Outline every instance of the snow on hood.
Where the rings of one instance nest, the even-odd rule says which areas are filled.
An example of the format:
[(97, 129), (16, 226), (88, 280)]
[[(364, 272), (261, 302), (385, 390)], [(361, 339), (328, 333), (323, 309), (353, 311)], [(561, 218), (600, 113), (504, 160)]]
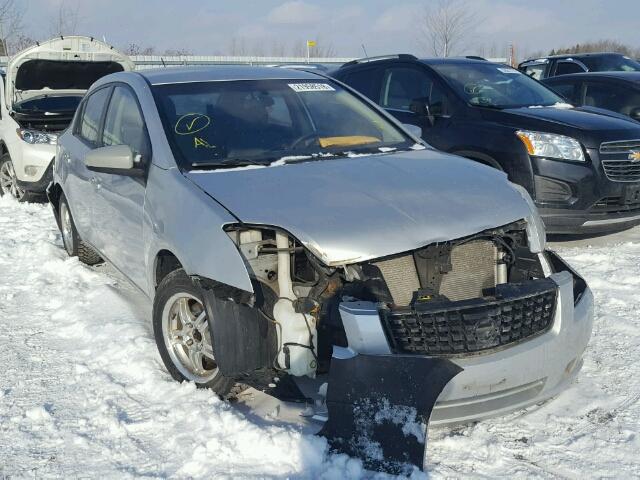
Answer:
[(434, 242), (451, 240), (526, 218), (531, 214), (531, 208), (502, 172), (462, 158), (430, 150), (381, 155), (308, 161), (271, 168), (199, 171), (184, 174), (193, 182), (228, 209), (243, 222), (280, 227), (288, 231), (329, 266), (358, 262), (411, 250)]

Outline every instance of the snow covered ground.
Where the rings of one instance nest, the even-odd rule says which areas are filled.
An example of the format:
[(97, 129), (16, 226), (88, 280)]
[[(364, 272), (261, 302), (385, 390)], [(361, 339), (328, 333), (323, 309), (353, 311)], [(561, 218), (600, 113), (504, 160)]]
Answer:
[[(67, 256), (47, 205), (21, 205), (6, 197), (0, 200), (0, 478), (239, 478), (386, 478), (363, 470), (360, 462), (342, 455), (329, 455), (324, 439), (306, 434), (291, 426), (260, 421), (190, 384), (176, 384), (166, 373), (158, 356), (149, 323), (150, 308), (138, 292), (109, 267), (88, 268)], [(595, 328), (579, 380), (558, 398), (541, 406), (475, 425), (448, 429), (430, 429), (428, 452), (430, 468), (426, 475), (416, 472), (414, 478), (520, 478), (640, 478), (640, 228), (618, 236), (554, 245), (588, 280), (596, 296)]]

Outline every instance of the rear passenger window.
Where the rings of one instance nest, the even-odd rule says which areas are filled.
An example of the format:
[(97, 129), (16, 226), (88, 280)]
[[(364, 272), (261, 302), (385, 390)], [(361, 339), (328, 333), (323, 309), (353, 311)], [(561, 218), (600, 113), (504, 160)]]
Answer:
[(147, 152), (148, 148), (147, 136), (143, 118), (134, 95), (128, 88), (118, 86), (115, 89), (110, 102), (105, 120), (104, 130), (102, 142), (105, 146), (120, 145), (129, 145), (135, 154), (142, 154)]
[(102, 88), (89, 96), (85, 104), (79, 130), (80, 137), (96, 146), (99, 138), (99, 129), (105, 105), (111, 90), (110, 88)]
[(582, 73), (586, 71), (584, 68), (577, 63), (570, 61), (562, 61), (558, 63), (556, 69), (556, 75), (562, 75), (576, 73)]
[(350, 73), (348, 73), (342, 80), (342, 81), (370, 99), (376, 102), (378, 101), (378, 90), (376, 87), (378, 83), (379, 73), (379, 69), (373, 68), (367, 68)]

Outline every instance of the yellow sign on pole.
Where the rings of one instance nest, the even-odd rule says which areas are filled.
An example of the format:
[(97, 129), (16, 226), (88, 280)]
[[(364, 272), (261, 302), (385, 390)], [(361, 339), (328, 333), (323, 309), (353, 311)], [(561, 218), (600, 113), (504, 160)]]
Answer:
[(315, 47), (316, 45), (316, 41), (312, 40), (308, 40), (307, 43), (307, 47)]

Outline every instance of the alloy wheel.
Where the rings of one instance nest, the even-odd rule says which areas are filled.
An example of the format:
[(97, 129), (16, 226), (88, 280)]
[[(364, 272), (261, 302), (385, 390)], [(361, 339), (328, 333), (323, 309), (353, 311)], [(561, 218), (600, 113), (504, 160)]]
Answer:
[(63, 241), (65, 248), (69, 255), (73, 255), (74, 249), (74, 242), (73, 237), (72, 222), (71, 217), (68, 206), (65, 202), (61, 202), (60, 209), (60, 220), (61, 232), (63, 237)]
[(214, 356), (206, 311), (202, 302), (192, 295), (185, 292), (173, 295), (165, 304), (162, 315), (162, 328), (165, 345), (174, 365), (187, 380), (199, 383), (208, 383), (220, 373)]
[(13, 165), (11, 161), (6, 161), (0, 165), (0, 188), (4, 194), (9, 194), (20, 201), (24, 195), (24, 190), (18, 186), (16, 177)]

